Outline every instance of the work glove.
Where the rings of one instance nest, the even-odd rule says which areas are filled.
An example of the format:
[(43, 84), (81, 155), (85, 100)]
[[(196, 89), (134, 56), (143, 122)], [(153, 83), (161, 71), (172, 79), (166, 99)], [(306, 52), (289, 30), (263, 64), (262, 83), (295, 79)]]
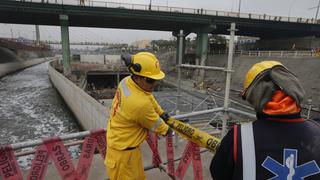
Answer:
[(167, 112), (163, 112), (160, 116), (165, 122), (166, 124), (168, 120), (169, 120), (170, 116)]
[(166, 132), (166, 137), (167, 135), (171, 135), (172, 136), (174, 132), (169, 126), (167, 133)]

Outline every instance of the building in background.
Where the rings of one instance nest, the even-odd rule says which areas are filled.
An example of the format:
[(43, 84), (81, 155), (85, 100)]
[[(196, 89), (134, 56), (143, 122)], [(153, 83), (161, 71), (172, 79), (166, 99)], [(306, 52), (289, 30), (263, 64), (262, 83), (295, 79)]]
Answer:
[(151, 40), (136, 40), (138, 41), (134, 41), (132, 44), (133, 47), (140, 49), (149, 49), (151, 47), (150, 43), (151, 45)]

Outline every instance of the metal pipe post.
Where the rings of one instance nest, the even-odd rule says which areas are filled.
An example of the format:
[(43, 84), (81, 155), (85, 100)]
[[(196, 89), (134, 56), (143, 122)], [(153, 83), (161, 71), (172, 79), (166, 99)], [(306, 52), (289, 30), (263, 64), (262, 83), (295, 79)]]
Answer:
[(68, 20), (68, 15), (60, 15), (61, 31), (62, 48), (63, 60), (64, 75), (70, 75), (71, 73), (70, 56), (70, 48), (69, 37)]
[(202, 69), (208, 70), (221, 71), (225, 71), (227, 70), (223, 67), (219, 67), (207, 66), (195, 65), (185, 64), (181, 64), (180, 67), (187, 68)]
[(183, 48), (182, 45), (183, 47), (184, 34), (183, 30), (180, 30), (179, 34), (178, 35), (178, 42), (179, 40), (178, 49), (178, 81), (177, 85), (178, 83), (177, 93), (178, 97), (177, 98), (177, 109), (179, 112), (180, 108), (179, 108), (181, 93), (181, 68), (183, 52), (182, 53)]
[(229, 107), (229, 103), (230, 87), (231, 81), (232, 65), (234, 46), (234, 38), (236, 29), (235, 28), (235, 23), (231, 23), (230, 33), (229, 46), (228, 59), (227, 70), (226, 83), (225, 92), (224, 105), (225, 115), (223, 119), (222, 130), (222, 138), (226, 133), (226, 122), (228, 117), (227, 116), (227, 112)]
[(116, 87), (119, 85), (120, 81), (120, 69), (118, 69), (117, 74), (117, 86)]
[[(201, 53), (200, 62), (200, 66), (205, 66), (207, 58), (208, 44), (208, 33), (204, 32), (201, 32), (201, 50), (200, 48)], [(199, 73), (200, 79), (200, 81), (202, 84), (205, 78), (205, 70), (203, 69), (201, 69)]]

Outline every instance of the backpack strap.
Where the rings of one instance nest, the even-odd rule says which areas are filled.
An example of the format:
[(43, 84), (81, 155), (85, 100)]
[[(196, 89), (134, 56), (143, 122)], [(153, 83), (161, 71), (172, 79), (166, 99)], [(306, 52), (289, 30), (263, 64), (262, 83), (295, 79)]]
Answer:
[(256, 164), (255, 145), (254, 140), (253, 125), (251, 121), (250, 123), (246, 123), (241, 125), (241, 140), (242, 154), (243, 162), (242, 160), (243, 166), (243, 179), (248, 180), (255, 180), (256, 178)]

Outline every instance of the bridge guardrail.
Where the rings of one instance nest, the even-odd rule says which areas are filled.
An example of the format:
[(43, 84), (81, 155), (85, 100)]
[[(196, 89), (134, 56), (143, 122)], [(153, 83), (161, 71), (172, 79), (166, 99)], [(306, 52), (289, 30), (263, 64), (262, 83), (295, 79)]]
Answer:
[(123, 3), (103, 1), (71, 0), (12, 0), (14, 1), (27, 2), (46, 3), (66, 5), (74, 5), (83, 6), (98, 7), (117, 8), (122, 9), (143, 10), (160, 11), (164, 12), (183, 13), (190, 14), (209, 15), (214, 16), (235, 17), (260, 20), (275, 21), (288, 22), (297, 23), (316, 24), (320, 24), (320, 20), (312, 18), (292, 17), (280, 16), (276, 16), (264, 14), (242, 13), (233, 12), (229, 11), (225, 11), (209, 10), (201, 8), (200, 9), (188, 8), (177, 7), (165, 6), (159, 6), (151, 5), (153, 6), (142, 4), (135, 4)]
[(295, 58), (308, 57), (320, 57), (320, 50), (316, 50), (312, 51), (237, 51), (234, 53), (242, 56), (261, 57), (278, 57), (282, 58), (291, 57)]

